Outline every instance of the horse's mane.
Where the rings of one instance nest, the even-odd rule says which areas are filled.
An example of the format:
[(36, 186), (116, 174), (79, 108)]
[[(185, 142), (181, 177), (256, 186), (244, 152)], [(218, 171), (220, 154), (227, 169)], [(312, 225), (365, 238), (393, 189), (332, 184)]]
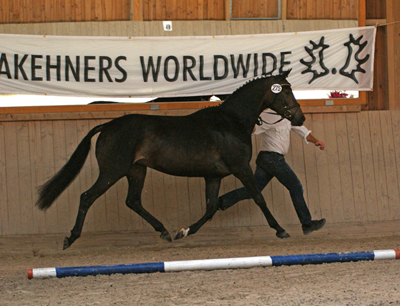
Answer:
[[(228, 101), (234, 94), (241, 90), (246, 86), (251, 83), (267, 78), (272, 77), (274, 77), (274, 75), (270, 74), (262, 74), (261, 76), (257, 76), (249, 80), (248, 80), (234, 91), (232, 93), (224, 102)], [(281, 75), (277, 75), (275, 76), (279, 76)], [(220, 104), (221, 105), (224, 103)]]
[(231, 98), (232, 94), (233, 95), (249, 84), (266, 78), (273, 77), (277, 77), (281, 76), (281, 74), (277, 75), (267, 74), (262, 74), (261, 76), (257, 76), (253, 78), (248, 80), (243, 84), (235, 90), (220, 104), (213, 106), (206, 106), (202, 108), (204, 109), (218, 107), (222, 105)]

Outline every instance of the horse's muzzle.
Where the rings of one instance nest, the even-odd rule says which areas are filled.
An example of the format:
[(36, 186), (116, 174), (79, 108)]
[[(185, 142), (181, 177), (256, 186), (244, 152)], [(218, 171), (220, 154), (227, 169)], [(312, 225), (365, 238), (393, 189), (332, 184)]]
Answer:
[(291, 124), (295, 126), (299, 126), (303, 125), (303, 124), (305, 120), (306, 119), (304, 115), (303, 114), (299, 116), (295, 116), (291, 122)]

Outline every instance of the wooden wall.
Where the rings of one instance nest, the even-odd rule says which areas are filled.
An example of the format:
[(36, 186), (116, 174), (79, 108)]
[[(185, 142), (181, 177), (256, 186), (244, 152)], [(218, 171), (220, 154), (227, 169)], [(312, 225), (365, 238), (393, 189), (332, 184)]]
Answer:
[(366, 0), (366, 18), (369, 19), (386, 19), (386, 1), (384, 0)]
[(287, 0), (287, 18), (290, 19), (358, 19), (358, 0), (327, 1), (322, 2), (318, 0)]
[(147, 21), (156, 20), (219, 20), (240, 19), (244, 18), (251, 19), (257, 18), (274, 19), (278, 18), (279, 0), (231, 0), (196, 0), (192, 1), (180, 0), (175, 1), (163, 0), (144, 0), (142, 1), (134, 1), (134, 3), (138, 2), (135, 7), (134, 20), (143, 20)]
[(387, 19), (386, 20), (388, 24), (385, 28), (387, 37), (387, 59), (388, 67), (387, 71), (388, 79), (388, 109), (400, 109), (400, 77), (399, 73), (400, 61), (400, 17), (399, 2), (394, 0), (390, 1), (388, 0), (386, 3), (387, 14), (386, 15)]
[(130, 16), (130, 0), (124, 0), (60, 0), (56, 1), (50, 0), (0, 0), (0, 23), (32, 23), (55, 22), (82, 21), (106, 21), (129, 20)]
[(368, 92), (368, 101), (367, 108), (371, 110), (380, 110), (389, 109), (388, 81), (388, 77), (387, 38), (387, 31), (386, 27), (378, 27), (377, 30), (375, 46), (374, 71), (374, 82), (373, 91)]
[[(31, 23), (54, 22), (89, 21), (143, 20), (147, 21), (160, 20), (227, 20), (231, 18), (278, 18), (279, 0), (157, 0), (60, 0), (56, 1), (48, 0), (0, 0), (0, 23)], [(281, 0), (282, 19), (358, 19), (358, 0), (325, 0), (322, 6), (319, 0)], [(374, 3), (378, 0), (368, 0)]]
[(257, 1), (237, 0), (233, 0), (231, 3), (231, 9), (230, 7), (231, 13), (230, 18), (261, 18), (278, 19), (278, 13), (281, 8), (286, 5), (286, 3), (281, 3), (281, 7), (279, 7), (279, 1), (275, 0), (261, 0)]
[(134, 13), (134, 20), (141, 20), (149, 21), (156, 20), (225, 20), (225, 0), (191, 0), (193, 1), (179, 0), (174, 1), (166, 0), (147, 0), (139, 1), (135, 0), (134, 3), (138, 2), (137, 7)]
[(173, 21), (173, 31), (164, 31), (163, 26), (161, 21), (146, 22), (136, 21), (94, 22), (72, 22), (16, 24), (0, 24), (0, 33), (19, 34), (55, 35), (90, 36), (176, 36), (199, 35), (234, 35), (245, 34), (278, 33), (288, 32), (320, 30), (353, 27), (357, 27), (357, 21), (353, 20), (316, 20), (312, 21), (294, 20), (247, 20), (243, 21)]
[[(326, 142), (326, 151), (321, 151), (312, 145), (306, 145), (297, 135), (293, 135), (291, 149), (286, 159), (302, 181), (306, 199), (314, 218), (326, 217), (330, 224), (400, 220), (399, 192), (400, 180), (400, 111), (368, 111), (370, 112), (344, 113), (308, 114), (305, 125), (312, 130), (314, 135)], [(92, 151), (80, 175), (47, 212), (39, 211), (34, 205), (36, 198), (36, 187), (44, 182), (63, 166), (79, 142), (91, 127), (110, 120), (105, 117), (101, 119), (51, 120), (19, 121), (7, 120), (0, 123), (0, 235), (67, 233), (72, 229), (77, 212), (79, 195), (92, 185), (98, 173), (96, 162)], [(205, 212), (204, 181), (198, 178), (172, 177), (149, 169), (143, 195), (144, 206), (164, 223), (167, 228), (172, 231), (195, 222)], [(89, 212), (84, 228), (87, 232), (126, 231), (136, 230), (154, 232), (150, 226), (124, 205), (127, 183), (122, 179), (103, 196), (97, 200)], [(265, 226), (266, 222), (252, 200), (246, 200), (225, 212), (220, 212), (205, 226), (215, 228), (245, 226)], [(287, 191), (274, 179), (263, 192), (270, 208), (281, 224), (299, 224)], [(224, 179), (221, 194), (240, 186), (239, 182), (231, 176)], [(157, 114), (181, 115), (192, 111), (142, 111)], [(254, 138), (254, 152), (258, 151), (259, 138)]]

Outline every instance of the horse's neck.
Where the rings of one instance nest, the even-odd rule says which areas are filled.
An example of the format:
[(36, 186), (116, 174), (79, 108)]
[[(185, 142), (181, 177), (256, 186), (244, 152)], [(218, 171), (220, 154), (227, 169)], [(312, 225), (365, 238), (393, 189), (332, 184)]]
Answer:
[(262, 97), (263, 96), (255, 94), (248, 96), (241, 95), (227, 100), (220, 106), (223, 111), (227, 113), (232, 117), (238, 122), (239, 122), (247, 129), (251, 132), (253, 129), (258, 117), (262, 111), (261, 107)]

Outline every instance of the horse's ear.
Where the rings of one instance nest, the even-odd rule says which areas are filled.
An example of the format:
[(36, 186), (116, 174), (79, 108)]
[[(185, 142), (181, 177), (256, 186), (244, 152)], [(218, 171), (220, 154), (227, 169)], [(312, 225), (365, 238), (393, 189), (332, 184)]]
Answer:
[(292, 68), (287, 71), (284, 71), (282, 75), (284, 78), (287, 78), (289, 75), (292, 69)]

